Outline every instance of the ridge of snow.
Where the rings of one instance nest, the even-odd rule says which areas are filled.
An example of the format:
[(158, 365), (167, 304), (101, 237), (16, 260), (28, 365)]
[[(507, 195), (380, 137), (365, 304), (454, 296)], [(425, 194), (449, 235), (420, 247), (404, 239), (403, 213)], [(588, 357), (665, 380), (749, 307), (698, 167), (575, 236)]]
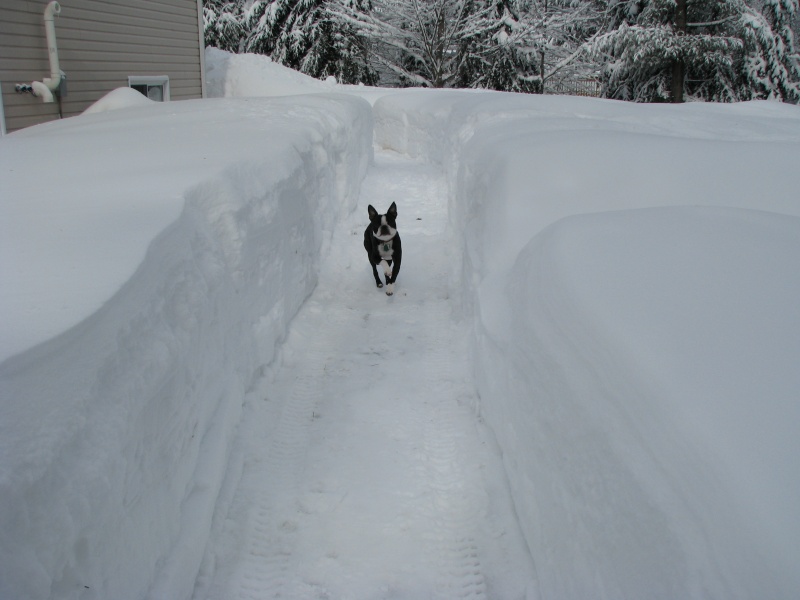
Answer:
[[(84, 597), (142, 598), (150, 587), (170, 591), (164, 597), (188, 597), (209, 535), (211, 518), (241, 414), (242, 398), (259, 368), (269, 362), (292, 317), (316, 283), (318, 259), (340, 214), (349, 212), (371, 155), (371, 121), (368, 103), (353, 98), (312, 96), (301, 99), (181, 102), (79, 117), (17, 133), (0, 140), (5, 190), (17, 190), (3, 200), (3, 361), (0, 366), (3, 401), (0, 428), (0, 596), (9, 598)], [(40, 163), (24, 162), (27, 152), (39, 156), (58, 175), (31, 190), (24, 183), (37, 178)], [(60, 186), (70, 180), (68, 194)]]
[(87, 108), (82, 114), (86, 115), (109, 111), (151, 104), (155, 102), (138, 91), (128, 87), (121, 87), (113, 90), (105, 95), (99, 100)]

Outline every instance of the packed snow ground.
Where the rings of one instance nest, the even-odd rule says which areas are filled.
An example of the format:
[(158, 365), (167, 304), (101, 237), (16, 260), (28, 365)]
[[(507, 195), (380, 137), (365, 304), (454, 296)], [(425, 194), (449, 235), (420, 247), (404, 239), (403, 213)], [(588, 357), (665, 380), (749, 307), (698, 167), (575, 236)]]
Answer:
[[(490, 432), (475, 419), (476, 396), (467, 357), (467, 331), (453, 319), (451, 297), (457, 290), (448, 283), (457, 248), (447, 230), (446, 194), (440, 169), (384, 151), (379, 153), (364, 183), (358, 209), (342, 222), (322, 263), (318, 286), (295, 318), (279, 358), (249, 397), (232, 470), (216, 515), (212, 539), (194, 598), (523, 598), (534, 579), (530, 558), (516, 521), (500, 456)], [(365, 275), (366, 255), (362, 242), (369, 202), (385, 210), (392, 201), (402, 206), (398, 219), (404, 250), (399, 287), (391, 300)]]
[[(130, 106), (129, 97), (109, 98), (91, 114), (13, 134), (0, 140), (1, 232), (0, 598), (444, 597), (537, 598), (795, 598), (800, 592), (800, 474), (795, 467), (800, 454), (800, 302), (800, 202), (796, 166), (800, 140), (800, 108), (777, 104), (642, 106), (586, 99), (484, 93), (378, 90), (311, 81), (259, 58), (208, 51), (209, 88), (215, 95), (290, 96)], [(374, 288), (361, 244), (367, 202), (382, 210), (397, 200), (405, 257), (393, 299)]]

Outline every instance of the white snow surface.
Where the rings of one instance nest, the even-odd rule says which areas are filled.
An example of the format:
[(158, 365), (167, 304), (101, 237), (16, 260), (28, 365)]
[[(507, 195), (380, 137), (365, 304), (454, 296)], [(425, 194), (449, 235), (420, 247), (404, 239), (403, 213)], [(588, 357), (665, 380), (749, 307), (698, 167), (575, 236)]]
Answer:
[(121, 87), (113, 90), (105, 95), (86, 109), (83, 114), (92, 114), (120, 109), (146, 105), (154, 102), (138, 91), (127, 87)]
[[(123, 99), (106, 99), (112, 109), (24, 130), (0, 141), (0, 598), (527, 598), (796, 598), (800, 593), (800, 435), (800, 198), (796, 165), (800, 147), (800, 108), (771, 102), (718, 105), (646, 106), (591, 99), (454, 91), (373, 89), (312, 80), (257, 57), (206, 51), (209, 100), (130, 105)], [(375, 288), (362, 244), (368, 203), (383, 211), (395, 200), (405, 256), (392, 298)]]

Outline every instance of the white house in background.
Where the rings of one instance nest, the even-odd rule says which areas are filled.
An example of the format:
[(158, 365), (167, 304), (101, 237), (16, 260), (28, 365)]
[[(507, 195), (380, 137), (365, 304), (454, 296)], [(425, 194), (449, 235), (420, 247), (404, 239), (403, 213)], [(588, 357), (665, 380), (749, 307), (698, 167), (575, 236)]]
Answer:
[(9, 132), (50, 120), (77, 115), (111, 90), (126, 86), (133, 87), (152, 99), (164, 101), (204, 97), (202, 0), (0, 0), (0, 86), (2, 93), (0, 116), (4, 130)]

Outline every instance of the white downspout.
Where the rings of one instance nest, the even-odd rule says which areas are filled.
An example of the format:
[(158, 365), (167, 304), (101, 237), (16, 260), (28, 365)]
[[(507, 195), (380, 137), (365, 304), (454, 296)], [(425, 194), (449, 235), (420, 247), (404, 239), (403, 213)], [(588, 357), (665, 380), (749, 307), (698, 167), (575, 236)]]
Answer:
[(0, 137), (5, 136), (7, 132), (6, 129), (5, 117), (4, 112), (3, 105), (2, 92), (0, 92)]
[(52, 0), (45, 9), (44, 14), (46, 37), (48, 48), (50, 67), (50, 78), (46, 78), (42, 81), (51, 91), (55, 91), (61, 84), (62, 74), (60, 69), (54, 22), (54, 16), (60, 15), (61, 9), (60, 5), (56, 0)]
[(49, 58), (50, 68), (50, 77), (42, 79), (42, 82), (35, 81), (30, 85), (33, 89), (34, 95), (41, 97), (44, 103), (53, 102), (54, 98), (53, 93), (58, 89), (62, 82), (63, 74), (60, 69), (54, 22), (54, 17), (60, 14), (61, 10), (60, 4), (56, 0), (52, 0), (45, 9), (44, 14), (44, 21)]

